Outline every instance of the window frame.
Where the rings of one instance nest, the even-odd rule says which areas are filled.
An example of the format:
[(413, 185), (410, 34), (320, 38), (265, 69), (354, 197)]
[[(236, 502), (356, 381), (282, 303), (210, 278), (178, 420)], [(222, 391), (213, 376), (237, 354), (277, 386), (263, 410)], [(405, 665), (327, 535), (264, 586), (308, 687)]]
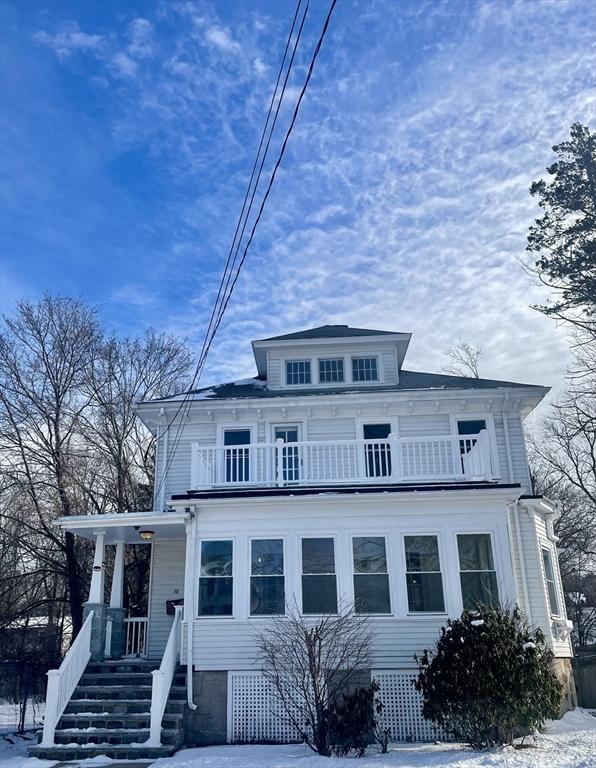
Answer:
[[(561, 612), (561, 601), (557, 581), (557, 573), (555, 567), (555, 559), (553, 549), (543, 542), (540, 542), (540, 548), (542, 557), (542, 561), (541, 565), (544, 577), (544, 589), (550, 617), (561, 618), (563, 614)], [(553, 611), (548, 587), (549, 581), (546, 570), (546, 566), (544, 560), (544, 553), (548, 554), (550, 562), (550, 566), (553, 578), (552, 579), (553, 589), (555, 594), (557, 611)]]
[[(247, 556), (248, 589), (247, 596), (247, 610), (246, 615), (249, 620), (271, 619), (273, 617), (282, 617), (287, 615), (287, 586), (289, 573), (287, 555), (287, 544), (286, 537), (279, 535), (273, 535), (265, 533), (260, 535), (256, 534), (248, 537)], [(252, 545), (253, 541), (261, 541), (263, 540), (273, 540), (282, 542), (283, 568), (284, 600), (284, 609), (282, 613), (268, 614), (251, 614), (251, 581), (253, 577), (252, 572)]]
[[(436, 530), (406, 530), (400, 532), (402, 565), (402, 580), (404, 593), (405, 607), (405, 613), (407, 617), (417, 617), (421, 618), (430, 617), (441, 617), (449, 615), (448, 603), (449, 595), (446, 588), (446, 577), (445, 564), (448, 560), (445, 555), (445, 550), (444, 546), (442, 532)], [(437, 540), (437, 545), (442, 588), (443, 592), (443, 602), (444, 606), (443, 611), (412, 611), (409, 604), (407, 575), (412, 572), (407, 572), (407, 560), (405, 542), (405, 537), (414, 537), (416, 536), (434, 536)], [(425, 571), (421, 573), (437, 573)]]
[[(297, 590), (299, 597), (299, 615), (305, 617), (322, 617), (338, 615), (341, 598), (340, 581), (341, 566), (339, 540), (337, 535), (323, 532), (305, 533), (296, 532), (296, 544), (297, 558), (295, 571), (298, 577)], [(336, 610), (332, 613), (305, 613), (303, 602), (304, 597), (303, 590), (303, 576), (307, 575), (334, 575), (336, 587)], [(331, 539), (333, 542), (334, 562), (335, 574), (304, 574), (303, 570), (302, 549), (302, 541), (306, 539)]]
[[(380, 354), (361, 354), (359, 355), (350, 355), (350, 382), (355, 384), (366, 385), (375, 385), (382, 382), (380, 359)], [(367, 359), (375, 360), (377, 377), (374, 379), (354, 379), (354, 360), (365, 360)]]
[[(311, 387), (314, 385), (313, 376), (313, 357), (287, 357), (283, 359), (283, 364), (284, 386), (288, 388), (301, 387)], [(288, 363), (309, 363), (310, 381), (308, 382), (294, 383), (288, 383)]]
[[(238, 549), (236, 537), (209, 536), (197, 538), (198, 561), (197, 568), (197, 575), (195, 579), (196, 587), (196, 595), (194, 611), (195, 618), (199, 620), (227, 620), (236, 618), (237, 612), (236, 608), (237, 596), (236, 573), (236, 561)], [(200, 578), (232, 578), (232, 611), (230, 614), (213, 615), (201, 615), (199, 610), (200, 592)], [(230, 541), (232, 544), (232, 573), (231, 577), (223, 577), (201, 576), (202, 543), (211, 541)]]
[[(317, 369), (317, 383), (321, 385), (329, 385), (346, 384), (346, 358), (342, 355), (338, 356), (318, 357), (316, 359), (317, 363), (316, 367)], [(333, 381), (321, 380), (321, 363), (326, 362), (341, 362), (342, 370), (342, 376), (341, 380)]]
[(355, 607), (355, 587), (354, 578), (356, 575), (361, 576), (374, 575), (372, 574), (356, 574), (354, 567), (354, 561), (353, 542), (355, 538), (383, 538), (385, 545), (386, 571), (384, 575), (387, 576), (390, 612), (380, 613), (358, 612), (358, 616), (370, 616), (374, 618), (380, 618), (393, 617), (396, 615), (395, 606), (395, 598), (393, 588), (393, 574), (389, 564), (394, 562), (391, 551), (391, 536), (386, 532), (353, 532), (349, 534), (349, 549), (351, 581), (351, 593), (352, 601)]
[[(459, 604), (462, 611), (465, 610), (463, 603), (463, 593), (461, 581), (461, 573), (459, 551), (458, 536), (463, 535), (488, 535), (490, 540), (493, 563), (497, 590), (497, 598), (499, 605), (501, 602), (501, 592), (507, 593), (507, 589), (500, 586), (501, 582), (501, 571), (499, 561), (499, 553), (495, 544), (496, 539), (494, 530), (480, 529), (461, 529), (453, 531), (455, 550), (455, 559), (457, 578), (457, 582), (459, 590)], [(469, 573), (488, 573), (488, 570), (480, 571), (463, 571)]]

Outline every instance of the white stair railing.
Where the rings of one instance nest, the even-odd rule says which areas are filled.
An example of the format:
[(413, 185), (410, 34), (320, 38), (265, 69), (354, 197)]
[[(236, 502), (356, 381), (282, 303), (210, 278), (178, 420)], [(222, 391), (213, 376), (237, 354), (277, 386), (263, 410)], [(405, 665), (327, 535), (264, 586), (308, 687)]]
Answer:
[(150, 715), (150, 735), (146, 745), (153, 747), (161, 746), (161, 725), (177, 663), (179, 659), (180, 647), (179, 637), (182, 612), (182, 606), (176, 606), (174, 619), (159, 670), (153, 670), (152, 675), (152, 695)]
[(54, 736), (56, 727), (91, 657), (91, 652), (90, 648), (92, 623), (94, 612), (90, 611), (77, 637), (65, 656), (59, 669), (47, 671), (48, 679), (43, 734), (41, 744), (44, 747), (54, 746)]

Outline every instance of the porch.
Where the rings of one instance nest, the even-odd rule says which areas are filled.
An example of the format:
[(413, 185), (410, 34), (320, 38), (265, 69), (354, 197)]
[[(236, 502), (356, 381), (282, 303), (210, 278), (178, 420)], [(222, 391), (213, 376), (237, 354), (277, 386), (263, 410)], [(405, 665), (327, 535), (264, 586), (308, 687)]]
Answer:
[[(497, 464), (488, 431), (485, 429), (474, 435), (448, 435), (413, 438), (398, 438), (393, 432), (383, 438), (371, 439), (312, 441), (289, 440), (287, 436), (292, 430), (285, 430), (286, 439), (279, 438), (273, 443), (249, 443), (214, 445), (193, 444), (191, 458), (191, 490), (237, 487), (273, 487), (360, 484), (459, 482), (480, 482), (498, 479), (495, 469)], [(241, 438), (249, 431), (240, 429), (235, 431)]]

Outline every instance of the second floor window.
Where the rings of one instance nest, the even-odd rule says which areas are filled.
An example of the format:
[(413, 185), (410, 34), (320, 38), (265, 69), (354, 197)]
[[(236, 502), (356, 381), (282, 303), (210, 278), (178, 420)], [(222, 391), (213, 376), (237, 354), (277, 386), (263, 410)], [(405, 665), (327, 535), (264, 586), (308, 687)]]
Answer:
[(391, 612), (389, 584), (387, 565), (385, 538), (381, 537), (354, 537), (352, 541), (353, 546), (354, 594), (355, 611), (359, 613), (380, 614), (387, 614)]
[(251, 615), (273, 615), (284, 614), (285, 610), (283, 539), (253, 539), (251, 545), (250, 611)]
[(547, 548), (543, 548), (542, 552), (545, 575), (550, 613), (554, 615), (559, 615), (559, 610), (556, 586), (551, 551)]
[(417, 536), (405, 536), (406, 579), (407, 585), (408, 606), (409, 612), (444, 612), (445, 608), (437, 535), (419, 535)]
[(302, 538), (302, 606), (304, 614), (314, 614), (337, 613), (337, 588), (335, 562), (334, 539), (330, 537), (326, 538)]
[(498, 593), (496, 573), (494, 566), (491, 539), (490, 535), (486, 533), (480, 534), (458, 534), (457, 538), (460, 572), (460, 579), (463, 605), (464, 609), (473, 609), (480, 604), (487, 605), (496, 604), (498, 600)]
[(360, 357), (358, 358), (352, 358), (352, 380), (355, 382), (361, 382), (378, 381), (378, 374), (377, 357)]
[(342, 358), (338, 358), (336, 359), (319, 359), (319, 382), (322, 383), (344, 382), (344, 362)]
[(199, 616), (230, 616), (233, 612), (233, 542), (229, 540), (214, 541), (201, 541), (199, 589)]
[(311, 362), (308, 360), (299, 360), (295, 361), (286, 361), (286, 385), (296, 385), (311, 384)]

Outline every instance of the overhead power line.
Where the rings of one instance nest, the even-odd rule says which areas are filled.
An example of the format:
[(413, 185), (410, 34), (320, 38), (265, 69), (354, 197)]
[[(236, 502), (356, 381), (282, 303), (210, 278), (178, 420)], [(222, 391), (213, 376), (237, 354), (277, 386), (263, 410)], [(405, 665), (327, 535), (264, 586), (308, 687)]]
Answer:
[[(315, 63), (326, 35), (337, 0), (332, 0), (319, 38), (313, 51), (305, 80), (295, 105), (292, 117), (251, 229), (250, 234), (237, 264), (237, 258), (269, 148), (310, 4), (310, 0), (306, 3), (273, 119), (264, 151), (261, 156), (262, 149), (292, 36), (303, 0), (299, 0), (286, 45), (252, 171), (230, 250), (228, 255), (195, 370), (188, 390), (174, 414), (169, 420), (161, 435), (169, 431), (174, 421), (181, 415), (173, 443), (168, 452), (166, 464), (162, 471), (155, 493), (158, 497), (173, 460), (180, 441), (184, 420), (190, 406), (192, 391), (200, 379), (213, 341), (223, 318), (244, 264), (284, 155), (298, 116), (301, 104), (313, 73)], [(259, 166), (254, 184), (255, 170)]]

